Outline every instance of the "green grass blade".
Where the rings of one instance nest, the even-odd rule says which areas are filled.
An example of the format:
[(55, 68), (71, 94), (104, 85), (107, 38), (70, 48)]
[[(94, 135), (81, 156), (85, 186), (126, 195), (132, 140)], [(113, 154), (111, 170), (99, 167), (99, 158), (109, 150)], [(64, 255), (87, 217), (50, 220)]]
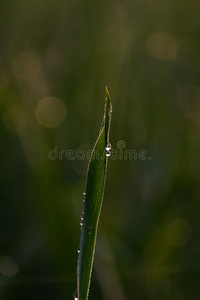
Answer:
[(103, 124), (98, 138), (93, 149), (91, 157), (88, 168), (83, 213), (81, 220), (81, 229), (80, 246), (79, 253), (77, 270), (78, 300), (87, 300), (88, 298), (89, 288), (93, 264), (98, 224), (103, 198), (107, 164), (109, 153), (109, 136), (111, 117), (112, 108), (109, 93), (106, 87), (106, 94), (104, 114)]

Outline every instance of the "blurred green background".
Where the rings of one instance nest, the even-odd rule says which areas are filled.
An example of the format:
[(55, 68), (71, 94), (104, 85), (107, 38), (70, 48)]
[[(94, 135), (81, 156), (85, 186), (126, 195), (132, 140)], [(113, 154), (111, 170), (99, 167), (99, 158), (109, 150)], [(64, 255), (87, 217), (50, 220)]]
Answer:
[(53, 299), (57, 300), (72, 299), (76, 286), (77, 249), (79, 245), (80, 220), (88, 159), (66, 159), (65, 152), (70, 149), (74, 151), (91, 149), (97, 137), (102, 120), (106, 84), (110, 92), (113, 106), (110, 140), (113, 149), (117, 149), (118, 141), (124, 141), (122, 152), (129, 148), (138, 152), (143, 149), (147, 151), (145, 159), (109, 159), (105, 196), (100, 220), (94, 268), (89, 299), (101, 300), (152, 299), (200, 299), (200, 293), (200, 226), (199, 217), (200, 179), (199, 174), (200, 150), (200, 2), (193, 0), (174, 1), (170, 0), (96, 1), (13, 0), (0, 2), (0, 72), (1, 156), (0, 247), (0, 300)]

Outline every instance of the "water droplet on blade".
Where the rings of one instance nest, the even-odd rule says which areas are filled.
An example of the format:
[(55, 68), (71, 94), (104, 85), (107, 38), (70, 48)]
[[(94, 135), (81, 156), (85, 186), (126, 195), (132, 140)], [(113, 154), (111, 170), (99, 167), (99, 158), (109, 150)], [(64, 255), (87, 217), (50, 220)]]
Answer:
[(78, 300), (78, 294), (77, 290), (76, 290), (73, 295), (74, 299), (74, 300)]
[(78, 247), (77, 252), (80, 253), (80, 248), (79, 249)]
[(111, 145), (108, 141), (106, 147), (106, 151), (110, 151), (111, 149)]

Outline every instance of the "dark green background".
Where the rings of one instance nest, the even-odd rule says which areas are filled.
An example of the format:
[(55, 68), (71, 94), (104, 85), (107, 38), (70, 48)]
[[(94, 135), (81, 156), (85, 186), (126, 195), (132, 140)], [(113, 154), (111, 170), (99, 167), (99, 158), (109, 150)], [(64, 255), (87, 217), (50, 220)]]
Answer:
[[(146, 160), (109, 159), (105, 194), (100, 223), (90, 295), (91, 300), (159, 299), (182, 300), (200, 299), (200, 239), (199, 205), (200, 187), (199, 167), (200, 159), (200, 2), (195, 0), (87, 1), (23, 0), (0, 1), (0, 77), (1, 153), (0, 157), (1, 173), (0, 222), (0, 300), (23, 300), (42, 299), (55, 300), (73, 299), (72, 295), (76, 288), (76, 269), (83, 195), (88, 161), (76, 159), (72, 161), (65, 158), (52, 160), (48, 156), (49, 151), (56, 148), (66, 150), (90, 149), (97, 138), (102, 119), (106, 84), (111, 95), (113, 110), (110, 139), (113, 148), (117, 150), (117, 142), (121, 140), (126, 143), (126, 149), (134, 149), (138, 153), (142, 148), (147, 151)], [(65, 120), (56, 128), (47, 128), (38, 123), (34, 112), (40, 100), (50, 96), (56, 97), (64, 102), (67, 111)], [(171, 47), (170, 40), (153, 54), (147, 49), (153, 33), (158, 40), (159, 32), (164, 36), (170, 36), (175, 46), (174, 55), (170, 56)], [(9, 117), (14, 105), (22, 113), (14, 120)], [(6, 270), (12, 271), (14, 267), (18, 269), (12, 277), (5, 274)], [(17, 127), (23, 119), (25, 115), (25, 126)], [(164, 54), (164, 58), (156, 56), (159, 51)]]

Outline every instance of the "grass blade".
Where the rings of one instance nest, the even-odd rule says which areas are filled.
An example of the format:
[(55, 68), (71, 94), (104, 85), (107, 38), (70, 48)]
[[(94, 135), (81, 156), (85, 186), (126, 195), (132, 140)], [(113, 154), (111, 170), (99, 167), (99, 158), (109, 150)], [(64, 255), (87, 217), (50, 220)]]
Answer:
[(103, 198), (107, 164), (110, 148), (109, 140), (109, 136), (111, 117), (112, 108), (109, 93), (106, 87), (106, 96), (105, 103), (104, 116), (101, 130), (92, 152), (91, 157), (88, 168), (84, 203), (83, 210), (83, 214), (81, 220), (81, 229), (80, 244), (77, 271), (77, 288), (78, 286), (77, 295), (73, 298), (80, 300), (87, 300), (88, 298), (89, 288), (93, 264), (98, 224)]

